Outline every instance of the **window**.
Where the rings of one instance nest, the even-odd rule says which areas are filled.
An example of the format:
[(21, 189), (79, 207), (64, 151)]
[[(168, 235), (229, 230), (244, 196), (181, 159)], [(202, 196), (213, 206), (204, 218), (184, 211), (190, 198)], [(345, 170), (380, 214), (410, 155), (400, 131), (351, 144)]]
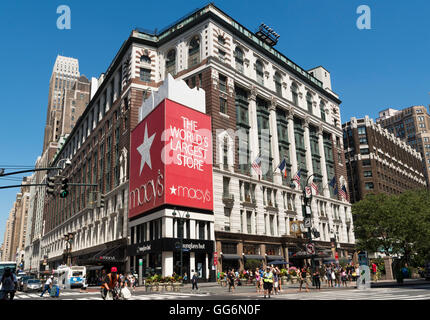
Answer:
[(369, 148), (360, 148), (360, 153), (363, 155), (368, 155), (369, 153)]
[(219, 58), (221, 62), (225, 62), (225, 60), (226, 52), (222, 50), (218, 49), (219, 57)]
[(365, 188), (366, 190), (370, 190), (374, 189), (374, 185), (373, 182), (369, 182), (365, 183)]
[(224, 214), (225, 218), (224, 223), (224, 231), (230, 231), (231, 224), (230, 220), (231, 214), (231, 208), (226, 208), (225, 206), (224, 210)]
[(150, 64), (151, 62), (151, 58), (147, 55), (142, 55), (140, 58), (140, 62), (146, 63)]
[(312, 95), (309, 93), (308, 92), (306, 96), (307, 104), (307, 108), (308, 112), (312, 114), (313, 110), (313, 104)]
[(274, 76), (275, 88), (277, 94), (281, 96), (282, 96), (282, 88), (281, 77), (279, 73), (277, 71)]
[(367, 144), (368, 142), (366, 137), (360, 137), (359, 139), (359, 143), (362, 144)]
[(220, 74), (219, 77), (219, 89), (224, 92), (228, 92), (227, 91), (226, 89), (227, 77)]
[(366, 127), (360, 126), (362, 127), (358, 127), (358, 132), (359, 136), (361, 134), (366, 134)]
[(238, 71), (243, 73), (244, 69), (244, 55), (242, 50), (238, 47), (236, 47), (235, 52), (234, 52), (236, 68)]
[(370, 159), (363, 159), (362, 161), (362, 165), (365, 166), (370, 166), (371, 164)]
[(372, 177), (372, 171), (364, 171), (364, 177)]
[(219, 35), (218, 37), (218, 41), (221, 45), (225, 45), (225, 40), (223, 36)]
[(166, 59), (166, 77), (169, 72), (171, 75), (175, 75), (176, 73), (176, 51), (175, 49), (171, 49), (167, 54)]
[(227, 100), (223, 98), (220, 97), (220, 112), (224, 114), (227, 114)]
[(188, 66), (189, 68), (199, 63), (200, 61), (200, 40), (198, 36), (194, 36), (191, 40), (189, 45), (188, 56)]
[(256, 67), (256, 79), (259, 84), (264, 85), (264, 70), (262, 62), (259, 60), (257, 60), (255, 65)]
[(140, 80), (147, 82), (150, 82), (151, 80), (151, 70), (149, 69), (144, 68), (140, 68)]
[(292, 101), (297, 107), (298, 103), (298, 89), (296, 83), (293, 82), (291, 86), (292, 100)]
[(322, 102), (320, 102), (320, 106), (321, 118), (323, 121), (326, 121), (325, 106), (326, 105)]

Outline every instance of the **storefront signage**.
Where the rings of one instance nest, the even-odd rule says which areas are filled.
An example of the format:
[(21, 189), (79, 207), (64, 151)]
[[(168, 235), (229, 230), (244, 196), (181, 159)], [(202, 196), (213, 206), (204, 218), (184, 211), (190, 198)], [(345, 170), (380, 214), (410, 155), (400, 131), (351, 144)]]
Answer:
[[(171, 251), (176, 251), (180, 249), (180, 243), (178, 239), (172, 238), (164, 238), (162, 239), (156, 240), (139, 244), (135, 244), (128, 246), (127, 253), (130, 256), (140, 255), (154, 252)], [(196, 240), (184, 239), (183, 245), (182, 247), (184, 251), (199, 252), (204, 252), (212, 254), (214, 247), (214, 241), (208, 240)]]
[(130, 203), (129, 218), (133, 218), (159, 206), (166, 204), (176, 205), (213, 211), (212, 164), (212, 146), (211, 123), (210, 117), (202, 113), (179, 104), (165, 98), (161, 103), (140, 122), (132, 132), (131, 136), (130, 167)]
[(148, 245), (144, 245), (137, 248), (137, 251), (141, 253), (148, 252), (146, 251), (151, 251), (151, 246), (150, 244)]

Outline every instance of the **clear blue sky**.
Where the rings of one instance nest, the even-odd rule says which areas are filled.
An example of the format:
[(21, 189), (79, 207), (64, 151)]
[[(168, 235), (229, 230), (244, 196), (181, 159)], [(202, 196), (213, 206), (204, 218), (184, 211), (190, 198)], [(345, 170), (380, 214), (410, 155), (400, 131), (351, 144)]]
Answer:
[[(276, 48), (305, 69), (322, 65), (331, 72), (333, 90), (340, 95), (342, 122), (346, 121), (352, 116), (361, 117), (367, 114), (375, 119), (378, 110), (387, 107), (401, 108), (419, 104), (429, 105), (430, 35), (430, 2), (423, 0), (395, 1), (385, 0), (317, 0), (225, 1), (219, 0), (215, 4), (253, 32), (262, 21), (271, 26), (281, 35)], [(121, 1), (94, 0), (28, 1), (17, 0), (13, 1), (0, 1), (0, 104), (1, 108), (0, 125), (0, 165), (9, 164), (32, 165), (42, 150), (43, 136), (48, 98), (48, 83), (57, 54), (79, 58), (80, 72), (88, 77), (97, 76), (106, 70), (122, 43), (136, 26), (151, 29), (160, 29), (207, 2), (194, 0), (180, 1), (125, 0)], [(0, 190), (0, 243), (2, 243), (6, 219), (18, 189)], [(359, 30), (356, 26), (357, 6), (367, 4), (371, 10), (371, 30)], [(71, 8), (71, 30), (59, 30), (56, 26), (58, 16), (56, 8), (64, 4)], [(12, 183), (0, 178), (0, 186)]]

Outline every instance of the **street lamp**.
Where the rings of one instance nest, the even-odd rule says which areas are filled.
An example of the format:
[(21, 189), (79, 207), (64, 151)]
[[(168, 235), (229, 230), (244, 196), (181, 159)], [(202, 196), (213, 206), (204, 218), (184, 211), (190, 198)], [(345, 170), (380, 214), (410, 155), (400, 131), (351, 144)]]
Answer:
[(183, 243), (184, 231), (183, 224), (184, 226), (184, 221), (190, 218), (189, 212), (183, 212), (181, 213), (178, 209), (178, 213), (176, 212), (176, 208), (175, 208), (172, 214), (176, 219), (180, 220), (178, 221), (180, 224), (180, 231), (181, 229), (180, 236), (180, 273), (181, 279), (183, 276)]
[[(315, 174), (311, 174), (307, 179), (306, 182), (305, 187), (303, 191), (303, 202), (304, 204), (302, 208), (303, 216), (305, 221), (305, 225), (307, 224), (308, 226), (307, 238), (309, 239), (309, 244), (313, 243), (312, 242), (312, 224), (311, 226), (312, 218), (312, 214), (310, 204), (311, 206), (312, 196), (312, 192), (311, 190), (310, 195), (308, 198), (306, 194), (306, 189), (308, 186), (309, 179)], [(312, 281), (314, 282), (313, 277), (314, 271), (315, 273), (315, 267), (314, 256), (312, 253), (311, 258)], [(307, 223), (306, 222), (307, 219)]]

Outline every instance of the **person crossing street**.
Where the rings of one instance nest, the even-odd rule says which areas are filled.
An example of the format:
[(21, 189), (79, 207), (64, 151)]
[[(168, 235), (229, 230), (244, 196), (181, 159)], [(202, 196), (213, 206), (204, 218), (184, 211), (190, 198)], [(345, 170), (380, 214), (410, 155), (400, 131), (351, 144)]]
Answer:
[(264, 298), (266, 298), (266, 293), (270, 299), (271, 292), (273, 287), (273, 274), (270, 267), (267, 267), (266, 270), (263, 275), (263, 280), (264, 294)]

